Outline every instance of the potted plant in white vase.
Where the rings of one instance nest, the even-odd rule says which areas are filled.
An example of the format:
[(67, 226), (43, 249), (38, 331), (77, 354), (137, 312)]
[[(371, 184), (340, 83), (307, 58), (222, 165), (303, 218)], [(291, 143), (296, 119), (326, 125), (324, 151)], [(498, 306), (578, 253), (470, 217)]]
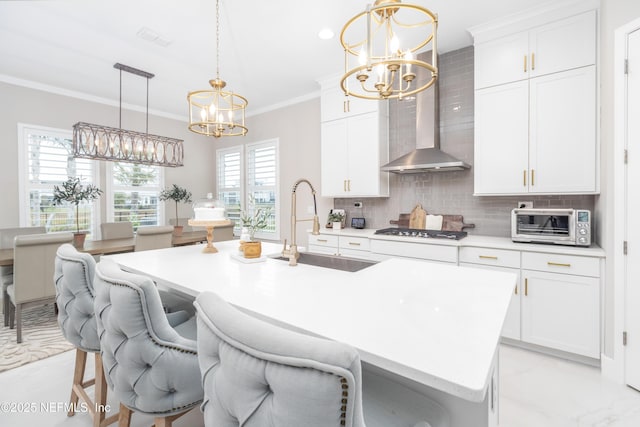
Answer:
[(343, 221), (345, 217), (345, 215), (340, 212), (331, 212), (329, 215), (329, 220), (328, 222), (332, 224), (332, 229), (335, 231), (339, 231), (342, 227)]
[[(255, 233), (260, 230), (265, 229), (268, 225), (269, 219), (271, 215), (271, 207), (261, 208), (256, 209), (252, 199), (250, 204), (253, 206), (250, 213), (246, 211), (241, 211), (241, 221), (243, 229), (243, 235), (240, 239), (249, 239), (241, 241), (241, 249), (244, 253), (244, 258), (259, 258), (261, 255), (261, 242), (255, 239)], [(244, 234), (245, 228), (248, 235)]]
[(173, 184), (171, 188), (162, 190), (159, 197), (160, 201), (173, 200), (175, 203), (175, 215), (174, 236), (181, 236), (183, 232), (183, 227), (185, 226), (179, 224), (178, 209), (178, 203), (192, 203), (191, 196), (192, 196), (191, 192), (186, 189), (175, 184)]
[(79, 205), (83, 202), (89, 202), (95, 200), (102, 194), (102, 190), (92, 184), (82, 185), (80, 178), (74, 177), (69, 177), (66, 181), (62, 183), (62, 187), (55, 185), (53, 192), (53, 205), (59, 205), (67, 203), (75, 205), (76, 232), (74, 234), (74, 246), (78, 248), (82, 248), (86, 237), (86, 232), (81, 232), (79, 222)]

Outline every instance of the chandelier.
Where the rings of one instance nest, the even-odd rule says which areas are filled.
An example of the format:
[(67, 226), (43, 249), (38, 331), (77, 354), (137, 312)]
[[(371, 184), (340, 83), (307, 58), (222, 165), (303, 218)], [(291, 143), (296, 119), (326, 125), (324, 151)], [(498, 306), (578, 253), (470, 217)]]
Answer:
[(189, 103), (189, 130), (199, 134), (216, 137), (227, 136), (245, 136), (248, 130), (245, 125), (245, 110), (248, 103), (247, 99), (230, 91), (225, 91), (226, 82), (220, 79), (219, 74), (219, 0), (216, 0), (216, 78), (209, 81), (212, 89), (193, 91), (188, 94), (187, 99)]
[[(341, 88), (347, 96), (351, 95), (359, 98), (376, 100), (383, 99), (401, 99), (415, 94), (428, 88), (434, 84), (438, 76), (436, 43), (437, 15), (422, 6), (403, 3), (399, 0), (376, 0), (373, 5), (368, 5), (365, 11), (353, 17), (346, 23), (341, 32), (340, 40), (345, 52), (345, 72), (341, 80)], [(431, 64), (417, 58), (417, 53), (431, 43)], [(415, 77), (419, 69), (423, 69), (428, 77), (423, 82)]]
[[(113, 67), (120, 70), (120, 93), (119, 116), (119, 128), (110, 127), (82, 122), (76, 123), (73, 127), (73, 156), (77, 158), (86, 158), (90, 159), (143, 164), (172, 167), (183, 166), (183, 140), (148, 134), (148, 99), (149, 79), (155, 77), (153, 74), (118, 63)], [(147, 82), (146, 131), (145, 133), (122, 129), (122, 71), (145, 77)]]

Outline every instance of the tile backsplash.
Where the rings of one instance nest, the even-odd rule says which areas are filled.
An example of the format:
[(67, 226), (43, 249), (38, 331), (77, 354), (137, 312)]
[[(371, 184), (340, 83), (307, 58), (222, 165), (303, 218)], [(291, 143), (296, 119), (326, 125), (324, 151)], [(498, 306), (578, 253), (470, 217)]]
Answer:
[[(349, 225), (351, 217), (365, 217), (366, 227), (377, 229), (389, 226), (389, 220), (398, 219), (400, 213), (409, 213), (418, 202), (429, 214), (459, 214), (464, 216), (464, 222), (475, 224), (475, 228), (465, 230), (471, 234), (510, 237), (510, 213), (519, 201), (533, 201), (535, 207), (565, 207), (594, 210), (595, 195), (564, 196), (473, 196), (473, 167), (469, 170), (449, 172), (432, 172), (402, 175), (390, 174), (390, 198), (335, 198), (334, 207), (346, 210)], [(441, 149), (473, 166), (474, 120), (473, 47), (468, 47), (440, 55), (439, 60), (440, 120), (440, 141)], [(391, 100), (389, 107), (389, 128), (390, 160), (394, 159), (414, 149), (416, 145), (415, 119), (416, 111), (415, 100)], [(356, 201), (364, 203), (362, 208), (353, 207)]]

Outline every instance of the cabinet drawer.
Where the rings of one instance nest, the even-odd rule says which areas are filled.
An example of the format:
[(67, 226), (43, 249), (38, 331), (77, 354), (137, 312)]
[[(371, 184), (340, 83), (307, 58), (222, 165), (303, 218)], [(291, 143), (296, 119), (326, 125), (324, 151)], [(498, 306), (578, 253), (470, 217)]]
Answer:
[(600, 263), (598, 258), (568, 255), (540, 253), (526, 252), (522, 252), (522, 269), (542, 271), (556, 273), (578, 275), (583, 276), (596, 277), (600, 277)]
[(458, 247), (424, 243), (416, 243), (378, 240), (371, 240), (370, 245), (372, 252), (380, 254), (408, 257), (434, 261), (438, 261), (457, 264), (457, 255), (458, 251)]
[(365, 251), (369, 251), (370, 246), (370, 242), (368, 238), (347, 236), (339, 236), (339, 245), (341, 252), (343, 249), (358, 250)]
[(317, 235), (309, 234), (308, 239), (308, 244), (311, 245), (330, 247), (337, 248), (338, 246), (338, 236), (327, 235), (323, 234)]
[(503, 267), (520, 268), (520, 251), (513, 251), (497, 249), (469, 247), (462, 247), (460, 250), (460, 262)]

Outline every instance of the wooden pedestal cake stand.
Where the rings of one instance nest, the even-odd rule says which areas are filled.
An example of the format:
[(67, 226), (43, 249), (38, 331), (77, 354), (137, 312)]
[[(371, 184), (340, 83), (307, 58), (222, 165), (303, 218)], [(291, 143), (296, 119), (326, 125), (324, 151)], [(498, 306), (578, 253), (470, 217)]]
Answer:
[(214, 227), (230, 225), (232, 221), (228, 220), (204, 220), (188, 219), (188, 225), (192, 226), (201, 227), (205, 227), (207, 231), (207, 246), (203, 249), (203, 253), (216, 253), (219, 251), (212, 245), (213, 239)]

